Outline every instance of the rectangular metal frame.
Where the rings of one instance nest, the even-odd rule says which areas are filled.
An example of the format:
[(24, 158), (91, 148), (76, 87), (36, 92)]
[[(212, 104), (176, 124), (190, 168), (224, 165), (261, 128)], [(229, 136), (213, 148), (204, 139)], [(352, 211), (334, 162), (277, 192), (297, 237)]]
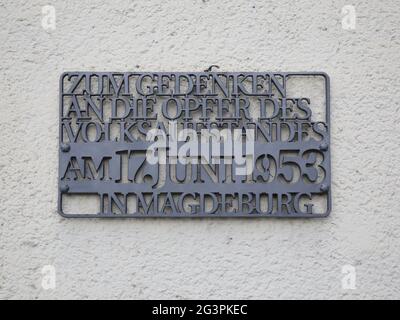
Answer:
[[(70, 153), (82, 155), (86, 152), (97, 155), (114, 152), (119, 149), (130, 148), (129, 142), (103, 143), (103, 149), (99, 149), (100, 144), (92, 143), (70, 143), (66, 153), (64, 149), (62, 121), (63, 115), (63, 102), (64, 92), (63, 81), (66, 76), (81, 74), (102, 74), (119, 75), (127, 73), (115, 72), (65, 72), (60, 76), (59, 125), (59, 177), (58, 200), (58, 211), (63, 217), (72, 218), (113, 218), (184, 217), (221, 217), (262, 218), (266, 217), (285, 218), (315, 218), (328, 216), (332, 208), (331, 187), (330, 132), (330, 78), (325, 72), (268, 72), (272, 74), (282, 76), (286, 79), (293, 76), (316, 77), (323, 77), (325, 84), (325, 122), (327, 133), (326, 141), (312, 141), (294, 146), (286, 145), (289, 149), (294, 147), (300, 150), (318, 149), (324, 154), (323, 167), (326, 176), (321, 183), (313, 185), (295, 185), (288, 191), (280, 183), (230, 184), (219, 184), (215, 186), (210, 184), (184, 185), (175, 186), (167, 185), (156, 192), (160, 193), (164, 191), (173, 192), (177, 190), (190, 190), (198, 192), (212, 192), (221, 193), (248, 192), (253, 189), (255, 193), (267, 190), (274, 192), (300, 192), (322, 194), (327, 197), (327, 208), (326, 212), (312, 214), (299, 212), (295, 213), (281, 212), (270, 214), (220, 212), (213, 214), (204, 214), (200, 212), (195, 214), (187, 214), (180, 212), (173, 212), (172, 214), (160, 213), (145, 214), (141, 213), (125, 214), (81, 214), (77, 213), (69, 214), (63, 211), (63, 194), (94, 194), (101, 195), (111, 191), (125, 193), (136, 192), (151, 192), (155, 191), (142, 185), (136, 185), (132, 183), (126, 184), (111, 182), (85, 182), (69, 181), (67, 186), (62, 179), (62, 172), (61, 168), (65, 168), (65, 162)], [(215, 74), (228, 76), (232, 75), (267, 74), (260, 72), (178, 72), (174, 73), (160, 72), (132, 72), (131, 75), (145, 74), (166, 75), (171, 74), (208, 75)], [(275, 142), (270, 146), (265, 146), (271, 154), (284, 147), (285, 142)], [(142, 145), (143, 151), (146, 146)]]

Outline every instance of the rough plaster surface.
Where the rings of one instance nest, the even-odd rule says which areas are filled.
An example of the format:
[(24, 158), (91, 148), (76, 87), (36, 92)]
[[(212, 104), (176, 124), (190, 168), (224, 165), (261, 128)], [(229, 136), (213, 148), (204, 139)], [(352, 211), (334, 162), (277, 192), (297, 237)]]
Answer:
[[(251, 1), (200, 1), (0, 1), (1, 139), (1, 183), (0, 298), (74, 298), (400, 298), (400, 208), (398, 155), (400, 151), (399, 101), (400, 43), (400, 6), (398, 1)], [(65, 70), (84, 70), (201, 71), (211, 64), (220, 64), (221, 70), (284, 71), (325, 71), (331, 76), (332, 122), (333, 210), (329, 218), (321, 220), (219, 220), (67, 220), (56, 213), (58, 151), (58, 77)], [(356, 30), (343, 30), (341, 8), (348, 4), (355, 5), (357, 16)], [(56, 30), (43, 30), (41, 23), (43, 5), (54, 5), (57, 15)], [(356, 268), (356, 290), (342, 289), (342, 267), (348, 263)], [(43, 290), (41, 270), (46, 264), (56, 267), (56, 289)]]

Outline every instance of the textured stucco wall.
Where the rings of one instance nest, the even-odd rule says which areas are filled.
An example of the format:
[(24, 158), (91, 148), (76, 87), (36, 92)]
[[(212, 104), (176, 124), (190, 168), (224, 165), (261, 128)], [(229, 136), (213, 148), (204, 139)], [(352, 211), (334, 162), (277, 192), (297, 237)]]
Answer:
[[(400, 208), (398, 155), (400, 151), (399, 101), (400, 43), (400, 6), (398, 1), (225, 1), (202, 0), (178, 1), (4, 1), (0, 2), (0, 86), (2, 94), (0, 101), (1, 152), (0, 235), (0, 298), (298, 298), (400, 298)], [(67, 220), (56, 213), (58, 149), (58, 79), (61, 72), (69, 70), (87, 70), (200, 71), (212, 64), (220, 64), (221, 70), (282, 71), (325, 71), (331, 76), (332, 114), (332, 171), (333, 210), (329, 218), (320, 220), (245, 220), (241, 219), (209, 220)], [(349, 264), (356, 268), (356, 290), (342, 289), (342, 267)], [(56, 8), (56, 29), (46, 31), (42, 26), (42, 8), (46, 4)], [(56, 273), (56, 289), (43, 290), (41, 269), (47, 265), (55, 266)], [(342, 29), (343, 5), (354, 5), (357, 16), (355, 30)]]

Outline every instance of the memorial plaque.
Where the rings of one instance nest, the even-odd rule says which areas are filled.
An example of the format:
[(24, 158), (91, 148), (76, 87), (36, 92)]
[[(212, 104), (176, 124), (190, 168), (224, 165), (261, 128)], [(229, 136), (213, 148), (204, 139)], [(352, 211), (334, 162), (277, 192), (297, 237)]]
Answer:
[[(60, 77), (59, 186), (58, 211), (64, 217), (248, 217), (326, 217), (331, 210), (330, 173), (330, 111), (329, 78), (325, 73), (247, 72), (206, 72), (66, 72)], [(87, 213), (85, 202), (88, 198), (95, 201), (95, 210)]]

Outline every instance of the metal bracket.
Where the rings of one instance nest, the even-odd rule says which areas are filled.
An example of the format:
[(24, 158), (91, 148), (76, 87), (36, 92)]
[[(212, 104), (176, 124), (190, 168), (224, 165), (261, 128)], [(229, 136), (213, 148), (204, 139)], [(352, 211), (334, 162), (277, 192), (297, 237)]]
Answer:
[(214, 65), (210, 65), (209, 68), (205, 69), (204, 72), (212, 72), (212, 69), (215, 68), (219, 69), (220, 67), (218, 65), (212, 64)]

